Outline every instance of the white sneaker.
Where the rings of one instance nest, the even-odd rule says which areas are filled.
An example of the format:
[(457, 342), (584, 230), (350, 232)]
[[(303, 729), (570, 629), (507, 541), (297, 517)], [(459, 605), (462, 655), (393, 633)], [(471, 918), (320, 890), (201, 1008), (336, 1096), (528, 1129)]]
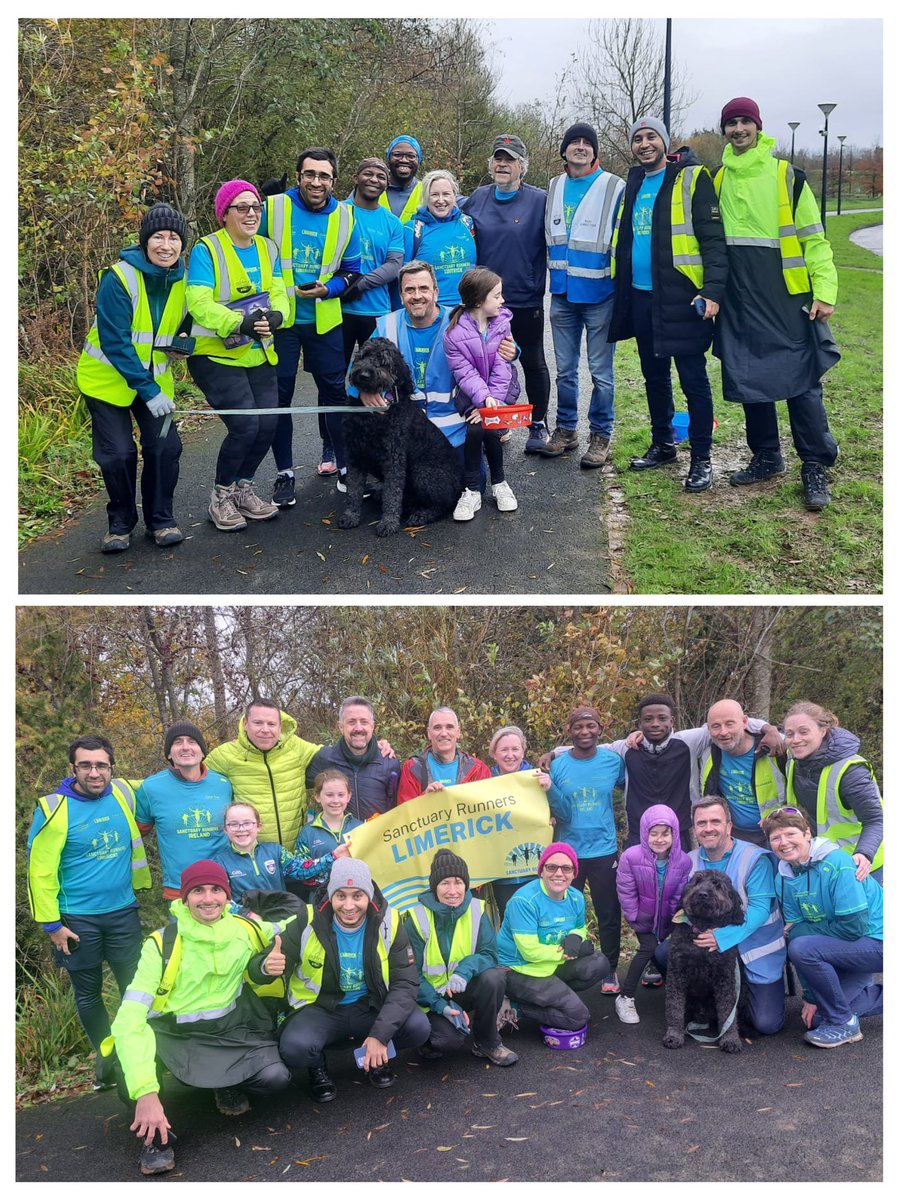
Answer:
[(453, 514), (453, 519), (457, 521), (468, 521), (473, 519), (476, 512), (481, 508), (482, 502), (480, 492), (466, 488), (462, 493)]
[(512, 490), (507, 482), (505, 481), (492, 486), (491, 490), (499, 511), (507, 512), (516, 510), (518, 507), (518, 502)]
[(634, 999), (619, 994), (615, 999), (615, 1008), (616, 1014), (621, 1022), (629, 1024), (635, 1024), (640, 1023), (640, 1018), (636, 1010)]

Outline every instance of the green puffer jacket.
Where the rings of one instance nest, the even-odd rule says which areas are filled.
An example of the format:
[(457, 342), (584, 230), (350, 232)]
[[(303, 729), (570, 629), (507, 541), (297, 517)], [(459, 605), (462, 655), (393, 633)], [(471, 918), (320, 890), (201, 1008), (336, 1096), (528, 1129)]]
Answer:
[(251, 742), (246, 732), (244, 718), (240, 720), (238, 737), (215, 748), (205, 757), (207, 767), (226, 776), (232, 784), (235, 804), (244, 801), (254, 804), (259, 811), (263, 824), (259, 839), (263, 841), (276, 841), (289, 848), (294, 846), (306, 816), (306, 799), (305, 776), (308, 765), (322, 746), (310, 743), (297, 736), (297, 721), (287, 713), (281, 711), (281, 739), (272, 750), (262, 751)]

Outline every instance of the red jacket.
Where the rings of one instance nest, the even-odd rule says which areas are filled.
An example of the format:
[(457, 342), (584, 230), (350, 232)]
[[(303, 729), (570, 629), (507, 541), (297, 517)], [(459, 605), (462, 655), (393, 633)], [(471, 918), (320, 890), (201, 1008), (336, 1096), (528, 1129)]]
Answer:
[[(423, 794), (430, 781), (427, 762), (428, 750), (421, 755), (408, 759), (403, 766), (398, 790), (397, 803), (399, 805)], [(490, 778), (491, 774), (490, 768), (482, 761), (458, 750), (457, 755), (457, 777), (455, 783), (460, 784)]]

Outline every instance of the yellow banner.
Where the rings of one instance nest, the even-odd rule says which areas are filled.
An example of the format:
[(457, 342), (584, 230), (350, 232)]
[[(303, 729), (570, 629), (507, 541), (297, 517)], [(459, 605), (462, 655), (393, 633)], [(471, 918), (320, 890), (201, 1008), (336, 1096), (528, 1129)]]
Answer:
[(546, 795), (532, 772), (525, 771), (456, 786), (422, 796), (365, 823), (347, 836), (352, 855), (367, 862), (375, 880), (390, 904), (402, 912), (413, 906), (428, 883), (430, 865), (437, 850), (449, 847), (468, 864), (472, 888), (493, 880), (509, 878), (535, 873), (540, 855), (553, 838)]

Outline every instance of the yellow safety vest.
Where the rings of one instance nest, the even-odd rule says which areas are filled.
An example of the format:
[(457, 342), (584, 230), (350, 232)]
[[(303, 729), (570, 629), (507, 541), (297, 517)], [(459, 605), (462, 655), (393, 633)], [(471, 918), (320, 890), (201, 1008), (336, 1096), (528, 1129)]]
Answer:
[[(476, 953), (479, 928), (483, 910), (482, 902), (473, 898), (467, 912), (456, 921), (448, 961), (444, 961), (440, 947), (433, 912), (422, 905), (414, 906), (410, 914), (425, 944), (424, 948), (422, 974), (437, 991), (446, 984), (462, 959)], [(424, 1010), (428, 1011), (428, 1005), (422, 1005)]]
[[(703, 288), (704, 272), (700, 246), (694, 232), (692, 216), (692, 201), (700, 174), (707, 170), (701, 164), (683, 169), (671, 192), (671, 249), (674, 268), (688, 277), (698, 289)], [(611, 277), (616, 276), (616, 249), (618, 245), (620, 226), (624, 211), (625, 198), (624, 196), (617, 215), (611, 247)]]
[[(403, 210), (399, 216), (399, 220), (404, 223), (411, 219), (422, 205), (423, 197), (423, 190), (421, 181), (416, 184), (405, 204)], [(380, 206), (391, 212), (391, 207), (387, 196), (387, 192), (383, 192), (379, 199)]]
[[(777, 159), (778, 214), (779, 234), (778, 241), (757, 237), (726, 236), (727, 245), (760, 245), (778, 247), (780, 251), (783, 275), (787, 290), (791, 294), (801, 294), (811, 291), (812, 287), (794, 217), (793, 192), (795, 175), (793, 165), (787, 160)], [(721, 193), (726, 168), (721, 166), (714, 179), (717, 196)]]
[[(853, 810), (845, 806), (841, 799), (840, 790), (841, 781), (848, 768), (855, 764), (862, 764), (868, 768), (875, 782), (875, 775), (871, 764), (861, 756), (854, 754), (827, 766), (821, 771), (818, 784), (815, 834), (825, 837), (853, 856), (863, 827)], [(787, 766), (786, 787), (787, 802), (791, 805), (802, 807), (796, 799), (793, 784), (795, 761), (790, 759)], [(879, 847), (871, 868), (876, 871), (884, 865), (884, 841)]]
[[(280, 194), (267, 198), (267, 216), (269, 235), (277, 246), (289, 303), (288, 325), (294, 324), (296, 315), (296, 300), (293, 259), (292, 216), (293, 202), (287, 194)], [(337, 207), (328, 217), (326, 235), (318, 281), (326, 284), (338, 270), (354, 229), (355, 219), (351, 206), (339, 201)], [(329, 299), (321, 299), (315, 301), (315, 320), (317, 333), (324, 334), (342, 323), (342, 314), (340, 297)]]
[[(257, 288), (238, 257), (231, 239), (223, 228), (199, 240), (209, 249), (214, 269), (214, 295), (217, 302), (224, 305), (256, 294), (271, 293), (274, 265), (278, 255), (277, 247), (267, 238), (257, 235), (252, 239), (258, 253), (261, 276), (261, 286)], [(213, 331), (195, 322), (191, 331), (196, 340), (195, 353), (226, 359), (239, 360), (245, 356), (248, 344), (230, 348), (225, 345), (224, 339)], [(268, 361), (272, 365), (278, 361), (271, 336), (260, 343)]]
[[(771, 810), (784, 804), (785, 788), (785, 780), (775, 761), (768, 755), (755, 758), (753, 783), (756, 799), (762, 819)], [(701, 790), (702, 794), (713, 767), (713, 759), (709, 750), (702, 766)]]
[[(174, 399), (175, 387), (171, 359), (165, 351), (177, 333), (186, 313), (186, 276), (175, 282), (171, 287), (158, 329), (155, 335), (143, 272), (121, 259), (110, 268), (123, 284), (132, 302), (131, 341), (138, 358), (167, 396)], [(102, 351), (96, 316), (77, 364), (77, 385), (83, 394), (116, 406), (125, 407), (131, 405), (137, 394)], [(98, 274), (102, 280), (105, 270)]]
[[(313, 930), (313, 907), (308, 905), (308, 922), (301, 935), (299, 962), (290, 980), (287, 991), (288, 1001), (292, 1008), (300, 1008), (316, 1002), (320, 994), (326, 954), (325, 949)], [(385, 987), (389, 987), (389, 952), (397, 933), (400, 919), (396, 910), (389, 906), (385, 911), (378, 929), (377, 949), (379, 962)]]

